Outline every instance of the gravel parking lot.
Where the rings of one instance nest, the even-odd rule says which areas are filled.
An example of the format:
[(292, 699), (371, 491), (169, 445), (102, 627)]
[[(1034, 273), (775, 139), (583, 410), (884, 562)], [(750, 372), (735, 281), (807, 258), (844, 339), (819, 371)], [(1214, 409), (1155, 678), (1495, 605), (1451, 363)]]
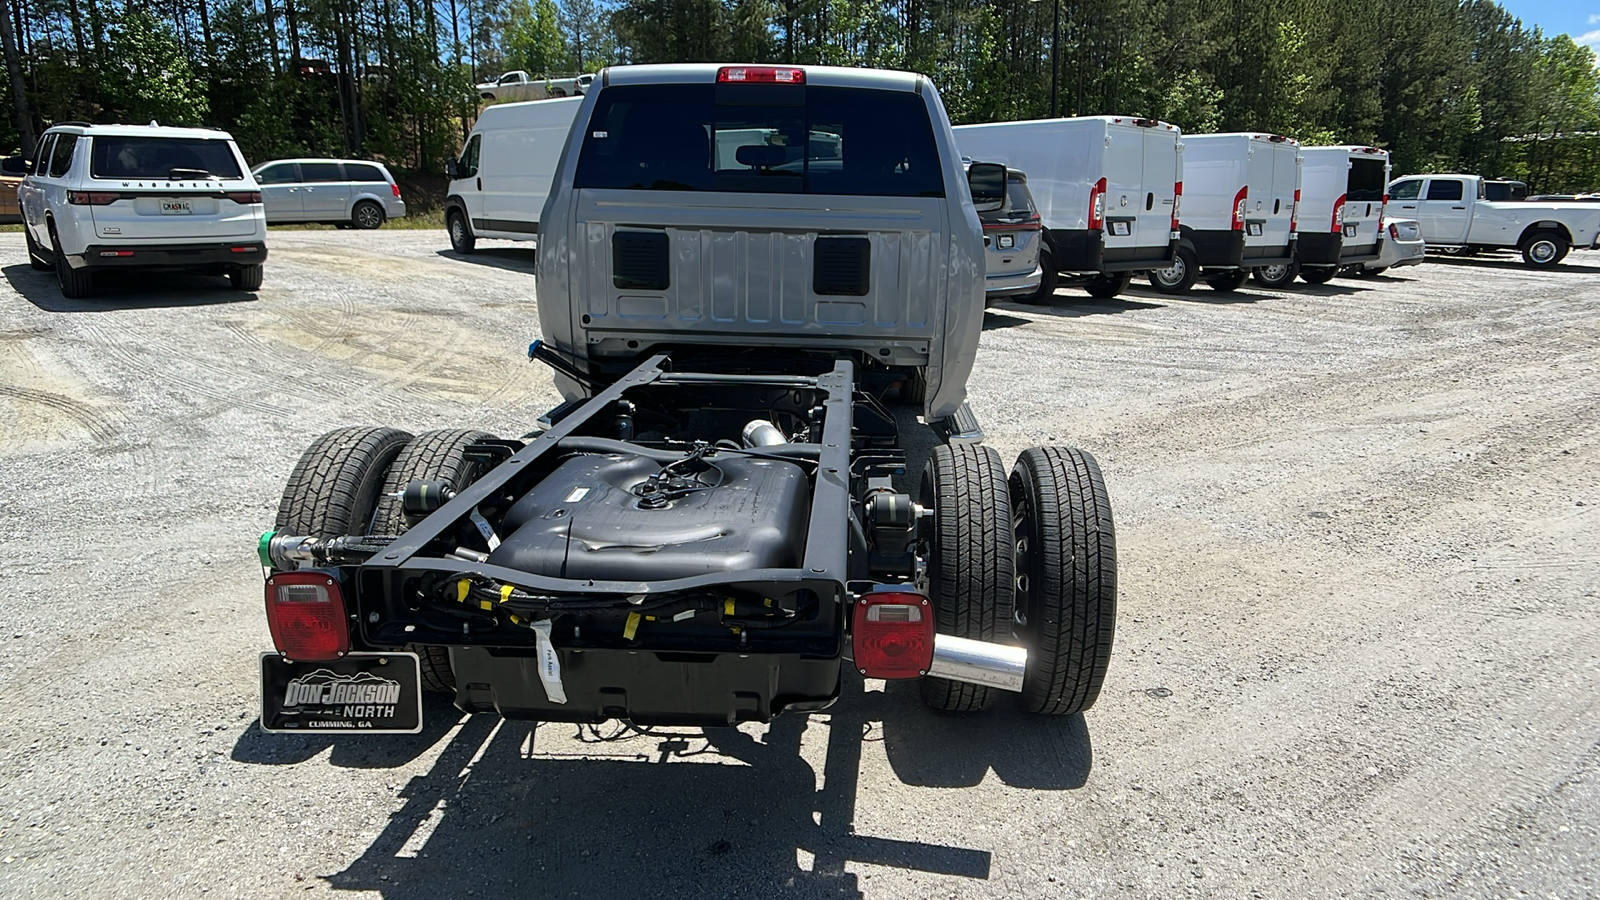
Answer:
[(1056, 305), (991, 309), (971, 396), (993, 444), (1007, 460), (1031, 443), (1075, 443), (1095, 452), (1105, 469), (1119, 526), (1122, 598), (1115, 659), (1100, 702), (1087, 716), (1047, 721), (1004, 708), (967, 718), (930, 714), (907, 686), (852, 682), (833, 711), (733, 731), (506, 724), (431, 704), (419, 737), (268, 736), (257, 729), (258, 653), (269, 646), (254, 547), (299, 452), (336, 425), (471, 426), (516, 436), (557, 399), (546, 371), (523, 357), (537, 330), (531, 248), (504, 244), (456, 258), (441, 231), (273, 232), (265, 286), (257, 295), (229, 291), (223, 279), (141, 276), (90, 301), (63, 301), (50, 274), (30, 270), (20, 234), (0, 234), (0, 877), (0, 896), (27, 897), (698, 897), (1595, 896), (1600, 886), (1600, 253), (1580, 252), (1550, 273), (1503, 262), (1442, 262), (1288, 293), (1196, 291), (1182, 300), (1139, 290), (1106, 302), (1064, 289)]

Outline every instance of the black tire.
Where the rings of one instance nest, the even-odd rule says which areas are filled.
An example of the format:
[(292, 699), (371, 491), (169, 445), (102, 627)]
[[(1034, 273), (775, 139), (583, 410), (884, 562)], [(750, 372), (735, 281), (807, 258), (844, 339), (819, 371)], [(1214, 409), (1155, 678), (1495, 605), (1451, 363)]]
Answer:
[(28, 227), (24, 224), (25, 239), (31, 267), (37, 271), (52, 271), (54, 267), (52, 262), (37, 245)]
[(370, 533), (380, 494), (388, 470), (412, 436), (396, 429), (381, 427), (347, 427), (328, 432), (314, 441), (297, 461), (282, 495), (275, 523), (278, 530), (297, 535), (319, 537)]
[(1088, 281), (1084, 287), (1088, 295), (1101, 299), (1109, 299), (1115, 297), (1128, 287), (1131, 281), (1132, 273), (1102, 273), (1095, 276)]
[(556, 98), (563, 98), (567, 96), (564, 89), (558, 87), (551, 90), (551, 95)]
[(1163, 293), (1174, 295), (1187, 293), (1198, 279), (1200, 266), (1197, 255), (1189, 248), (1180, 246), (1174, 256), (1172, 265), (1165, 269), (1152, 270), (1146, 274), (1152, 287)]
[(264, 276), (264, 265), (256, 264), (241, 267), (230, 271), (227, 274), (231, 287), (236, 290), (255, 292), (261, 288)]
[(1040, 284), (1034, 293), (1017, 297), (1018, 301), (1026, 303), (1042, 303), (1049, 302), (1054, 296), (1059, 285), (1059, 274), (1056, 269), (1053, 257), (1049, 251), (1041, 249), (1039, 262), (1042, 272)]
[(369, 200), (358, 201), (352, 209), (351, 225), (357, 229), (364, 230), (376, 230), (383, 225), (386, 217), (383, 209), (377, 202)]
[(69, 299), (87, 298), (94, 293), (94, 273), (89, 268), (73, 269), (62, 251), (52, 225), (51, 233), (52, 247), (54, 263), (53, 267), (63, 296)]
[(1525, 265), (1535, 268), (1546, 268), (1556, 265), (1564, 259), (1570, 250), (1570, 244), (1560, 235), (1549, 231), (1533, 233), (1526, 238), (1519, 248)]
[[(993, 448), (977, 445), (937, 445), (922, 473), (921, 504), (935, 511), (928, 563), (929, 592), (938, 633), (989, 641), (1010, 637), (1014, 580), (1014, 562), (1008, 523), (1012, 515), (1004, 465)], [(991, 704), (994, 692), (986, 687), (930, 677), (922, 679), (921, 693), (925, 704), (945, 711), (976, 711)]]
[[(401, 491), (413, 480), (438, 480), (447, 482), (458, 492), (484, 474), (478, 465), (466, 458), (465, 451), (470, 445), (492, 436), (480, 431), (468, 430), (438, 430), (423, 433), (414, 438), (390, 467), (374, 517), (374, 533), (396, 535), (404, 533), (410, 526), (399, 499), (391, 496)], [(404, 648), (418, 655), (421, 666), (421, 682), (423, 691), (454, 694), (456, 687), (447, 647), (413, 644)]]
[(1098, 466), (1090, 453), (1070, 448), (1038, 447), (1023, 451), (1010, 478), (1017, 558), (1015, 632), (1029, 650), (1022, 697), (1028, 711), (1050, 715), (1070, 715), (1088, 710), (1098, 697), (1111, 657), (1116, 615), (1116, 547), (1110, 504)]
[(1305, 266), (1300, 269), (1299, 277), (1307, 283), (1320, 285), (1326, 283), (1334, 278), (1338, 271), (1337, 266)]
[(1252, 270), (1252, 278), (1262, 287), (1275, 290), (1287, 288), (1291, 285), (1300, 272), (1300, 264), (1297, 258), (1285, 265), (1260, 267)]
[(1235, 291), (1244, 285), (1249, 276), (1250, 272), (1242, 268), (1207, 277), (1206, 282), (1209, 287), (1216, 291), (1226, 293)]
[(1358, 268), (1358, 274), (1363, 277), (1374, 277), (1380, 275), (1389, 270), (1389, 266), (1371, 267), (1362, 266)]
[(465, 216), (458, 209), (452, 209), (446, 215), (446, 226), (452, 249), (456, 252), (462, 254), (472, 254), (475, 250), (475, 240)]

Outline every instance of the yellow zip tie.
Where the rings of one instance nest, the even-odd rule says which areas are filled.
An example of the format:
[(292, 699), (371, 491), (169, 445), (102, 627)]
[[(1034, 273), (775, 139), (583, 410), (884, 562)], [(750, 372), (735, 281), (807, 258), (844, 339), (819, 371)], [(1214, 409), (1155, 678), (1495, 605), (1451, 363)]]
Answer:
[(625, 640), (633, 640), (642, 617), (639, 613), (629, 613), (627, 618), (623, 634)]
[(502, 586), (500, 593), (500, 602), (504, 603), (508, 601), (514, 589), (513, 585), (507, 584)]
[(465, 603), (468, 597), (471, 585), (470, 580), (463, 578), (458, 581), (458, 602)]
[(764, 598), (764, 607), (771, 608), (775, 602), (771, 598)]
[(731, 616), (735, 615), (735, 602), (734, 598), (729, 597), (725, 598), (724, 611), (724, 615)]
[(494, 605), (492, 602), (484, 600), (479, 601), (481, 609), (488, 611), (492, 611), (494, 609)]

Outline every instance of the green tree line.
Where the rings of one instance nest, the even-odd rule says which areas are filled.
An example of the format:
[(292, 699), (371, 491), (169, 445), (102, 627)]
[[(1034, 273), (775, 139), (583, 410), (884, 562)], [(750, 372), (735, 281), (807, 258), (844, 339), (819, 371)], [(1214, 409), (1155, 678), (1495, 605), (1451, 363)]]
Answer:
[(1291, 135), (1309, 143), (1342, 142), (1390, 148), (1396, 172), (1461, 171), (1527, 180), (1538, 192), (1600, 188), (1600, 77), (1593, 52), (1563, 35), (1548, 38), (1488, 0), (1372, 0), (1346, 5), (1317, 0), (156, 0), (0, 0), (0, 21), (14, 110), (8, 140), (26, 151), (41, 128), (65, 120), (205, 125), (231, 130), (251, 162), (289, 155), (354, 155), (381, 159), (402, 170), (437, 174), (479, 109), (472, 85), (515, 68), (554, 78), (624, 63), (743, 61), (904, 68), (932, 76), (957, 123), (1108, 113), (1157, 116), (1190, 131), (1257, 130)]

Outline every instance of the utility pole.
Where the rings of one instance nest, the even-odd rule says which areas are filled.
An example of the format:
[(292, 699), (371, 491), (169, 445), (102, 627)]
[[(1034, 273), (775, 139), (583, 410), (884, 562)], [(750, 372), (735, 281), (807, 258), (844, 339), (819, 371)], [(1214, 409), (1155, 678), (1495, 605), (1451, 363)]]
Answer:
[(0, 0), (0, 43), (2, 43), (13, 100), (16, 121), (22, 145), (22, 155), (26, 158), (33, 158), (36, 141), (28, 108), (13, 26), (9, 0)]
[(1053, 118), (1059, 116), (1058, 93), (1058, 81), (1059, 77), (1058, 54), (1060, 35), (1060, 12), (1061, 0), (1053, 0), (1053, 26), (1051, 50), (1051, 91), (1049, 117)]

